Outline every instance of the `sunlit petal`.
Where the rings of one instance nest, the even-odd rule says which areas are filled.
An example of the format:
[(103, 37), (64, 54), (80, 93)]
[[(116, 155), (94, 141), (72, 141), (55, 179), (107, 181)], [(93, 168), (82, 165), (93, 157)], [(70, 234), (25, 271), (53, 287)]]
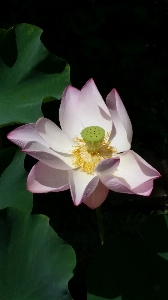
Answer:
[(28, 142), (33, 141), (31, 142), (36, 141), (40, 143), (45, 146), (47, 146), (47, 144), (39, 134), (36, 129), (35, 127), (35, 123), (31, 123), (29, 124), (23, 125), (17, 128), (10, 132), (7, 136), (7, 138), (20, 147), (23, 148)]
[(132, 137), (132, 125), (126, 110), (121, 99), (119, 95), (115, 89), (112, 89), (112, 90), (108, 95), (106, 99), (107, 106), (109, 109), (113, 123), (113, 129), (111, 134), (112, 146), (117, 148), (117, 151), (120, 152), (126, 151), (130, 149), (131, 145)]
[(45, 164), (51, 167), (58, 169), (67, 170), (71, 168), (72, 167), (71, 158), (69, 155), (65, 156), (64, 154), (60, 154), (54, 151), (53, 150), (42, 145), (37, 142), (30, 142), (23, 148), (23, 152), (39, 160)]
[(83, 128), (91, 126), (99, 126), (103, 128), (106, 132), (111, 132), (112, 128), (112, 120), (109, 111), (104, 102), (93, 80), (94, 79), (90, 79), (84, 86), (81, 91), (79, 97), (79, 110), (81, 121)]
[(72, 199), (75, 205), (78, 205), (88, 197), (95, 189), (97, 185), (99, 180), (97, 176), (95, 175), (90, 175), (80, 171), (81, 170), (77, 169), (75, 170), (70, 170), (69, 173), (69, 178), (70, 188)]
[(111, 158), (102, 160), (97, 166), (95, 169), (95, 172), (100, 175), (104, 175), (106, 174), (113, 173), (117, 168), (120, 162), (120, 158), (118, 157), (114, 157), (116, 158)]
[(59, 118), (61, 127), (64, 133), (72, 140), (75, 136), (79, 135), (83, 128), (82, 125), (80, 117), (79, 103), (79, 99), (80, 91), (72, 86), (68, 86), (65, 90), (63, 94), (59, 111)]
[(126, 184), (127, 187), (133, 189), (145, 182), (150, 180), (153, 179), (160, 177), (160, 175), (158, 171), (151, 166), (143, 159), (133, 151), (131, 150), (118, 155), (120, 158), (120, 163), (117, 169), (117, 170), (114, 171), (113, 176), (117, 177), (119, 179)]
[(65, 153), (69, 153), (72, 148), (72, 143), (68, 138), (64, 132), (54, 123), (51, 121), (45, 118), (40, 118), (36, 123), (35, 128), (36, 126), (36, 129), (39, 134), (43, 139), (52, 149), (56, 151)]

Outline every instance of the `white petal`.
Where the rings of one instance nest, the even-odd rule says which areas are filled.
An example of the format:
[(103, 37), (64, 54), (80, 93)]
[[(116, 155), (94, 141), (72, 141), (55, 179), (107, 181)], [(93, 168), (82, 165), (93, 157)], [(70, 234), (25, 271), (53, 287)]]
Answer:
[(67, 136), (57, 125), (48, 119), (44, 118), (40, 118), (36, 123), (36, 130), (37, 130), (39, 134), (52, 149), (56, 151), (66, 153), (70, 153), (70, 152), (72, 148), (72, 143)]
[(112, 175), (104, 175), (100, 177), (101, 182), (109, 189), (115, 192), (131, 194), (135, 194), (134, 193), (131, 189), (127, 187), (127, 183), (123, 184), (125, 183), (121, 181), (121, 178), (117, 178)]
[(63, 154), (59, 154), (51, 149), (46, 147), (42, 145), (37, 142), (30, 142), (23, 148), (23, 152), (24, 152), (33, 157), (39, 160), (45, 164), (53, 168), (64, 170), (67, 170), (71, 168), (72, 166), (71, 157), (67, 155), (67, 156)]
[(82, 125), (80, 117), (79, 104), (78, 98), (79, 98), (80, 91), (75, 88), (71, 86), (68, 86), (65, 90), (63, 94), (59, 111), (59, 119), (61, 127), (64, 133), (72, 140), (74, 137), (79, 135), (83, 128)]
[(101, 95), (98, 90), (96, 85), (93, 79), (91, 77), (91, 79), (87, 81), (87, 82), (82, 89), (82, 92), (87, 94), (88, 92), (88, 96), (92, 96), (94, 101), (98, 103), (97, 104), (99, 107), (100, 108), (110, 117), (111, 117), (109, 110), (104, 101)]
[(108, 173), (113, 173), (117, 168), (120, 162), (120, 158), (118, 157), (114, 157), (116, 158), (110, 158), (102, 160), (96, 167), (94, 171), (101, 176), (101, 175), (110, 174)]
[(17, 145), (22, 148), (29, 142), (36, 141), (46, 146), (47, 146), (47, 144), (41, 137), (35, 128), (35, 123), (31, 123), (29, 124), (23, 125), (17, 128), (10, 132), (7, 136), (7, 138)]
[(97, 176), (93, 175), (86, 174), (85, 172), (82, 172), (78, 169), (74, 169), (76, 170), (69, 170), (69, 178), (70, 188), (72, 199), (75, 205), (79, 205), (85, 199), (94, 191), (98, 183), (99, 179)]
[(112, 128), (112, 122), (110, 114), (108, 109), (103, 102), (104, 102), (93, 80), (94, 79), (90, 79), (85, 85), (82, 89), (80, 94), (79, 97), (79, 110), (82, 126), (83, 124), (83, 129), (90, 126), (99, 126), (103, 128), (106, 132), (111, 132)]
[(132, 190), (134, 193), (140, 195), (145, 196), (149, 196), (151, 194), (153, 187), (153, 180), (148, 180), (150, 181), (145, 182), (145, 184), (142, 184)]
[(37, 162), (31, 170), (28, 176), (27, 183), (27, 189), (33, 193), (43, 193), (52, 192), (50, 191), (56, 192), (63, 191), (69, 189), (68, 175), (68, 171), (55, 169), (48, 166), (40, 162)]
[(118, 155), (120, 158), (120, 163), (117, 170), (114, 171), (113, 176), (117, 177), (121, 182), (126, 183), (128, 183), (125, 185), (129, 188), (133, 189), (142, 184), (152, 179), (154, 179), (160, 176), (159, 172), (152, 167), (147, 162), (134, 152), (134, 151), (131, 150), (124, 153)]
[(105, 186), (111, 190), (115, 192), (131, 194), (136, 194), (144, 196), (149, 196), (152, 191), (153, 187), (153, 180), (150, 180), (140, 185), (133, 189), (129, 188), (127, 182), (125, 182), (120, 178), (116, 178), (112, 175), (105, 175), (100, 178), (100, 179)]
[(115, 89), (112, 89), (112, 90), (108, 95), (106, 99), (107, 106), (109, 109), (113, 123), (113, 128), (112, 133), (110, 139), (112, 139), (112, 141), (111, 146), (116, 147), (118, 152), (121, 152), (129, 150), (131, 146), (132, 136), (132, 125), (126, 110), (121, 99), (119, 95)]

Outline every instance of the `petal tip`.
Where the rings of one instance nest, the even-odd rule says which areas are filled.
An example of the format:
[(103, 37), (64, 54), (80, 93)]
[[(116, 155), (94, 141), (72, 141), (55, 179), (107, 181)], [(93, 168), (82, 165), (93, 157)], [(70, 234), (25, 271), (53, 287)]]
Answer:
[(89, 85), (95, 85), (94, 79), (92, 78), (90, 78), (85, 84), (82, 89), (85, 87), (87, 87)]
[(115, 95), (119, 96), (119, 94), (116, 89), (117, 88), (113, 88), (112, 90)]
[(95, 79), (91, 78), (86, 82), (94, 82), (94, 80)]
[(6, 138), (10, 140), (11, 138), (10, 139), (11, 132), (7, 134), (6, 137)]
[(73, 86), (69, 85), (64, 89), (64, 90), (62, 94), (62, 97), (66, 95), (67, 91)]

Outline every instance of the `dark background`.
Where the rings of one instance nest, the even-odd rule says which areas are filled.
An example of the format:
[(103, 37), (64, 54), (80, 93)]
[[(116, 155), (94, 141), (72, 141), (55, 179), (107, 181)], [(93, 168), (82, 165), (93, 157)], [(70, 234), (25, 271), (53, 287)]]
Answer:
[[(114, 86), (120, 95), (129, 114), (133, 127), (133, 138), (132, 149), (144, 158), (161, 172), (162, 178), (154, 182), (155, 188), (150, 198), (110, 193), (107, 200), (103, 205), (103, 213), (107, 236), (116, 231), (120, 234), (128, 235), (137, 238), (137, 228), (144, 219), (154, 211), (164, 210), (167, 202), (168, 180), (168, 75), (168, 0), (151, 1), (147, 0), (118, 0), (114, 1), (100, 0), (72, 0), (68, 1), (46, 0), (2, 0), (1, 4), (0, 17), (0, 27), (6, 29), (16, 24), (23, 23), (33, 24), (43, 29), (42, 40), (47, 49), (54, 54), (67, 60), (71, 68), (71, 84), (80, 89), (88, 79), (92, 77), (104, 99)], [(47, 214), (51, 219), (51, 224), (61, 236), (73, 246), (77, 254), (78, 261), (75, 279), (71, 281), (70, 290), (74, 299), (86, 299), (84, 275), (88, 261), (93, 255), (96, 248), (99, 244), (95, 214), (85, 206), (74, 207), (70, 197), (69, 191), (57, 194), (41, 195), (35, 197), (33, 212)], [(58, 112), (59, 104), (56, 100), (51, 103), (43, 104), (43, 113), (47, 117), (58, 123)], [(25, 165), (28, 171), (34, 161), (29, 160)]]

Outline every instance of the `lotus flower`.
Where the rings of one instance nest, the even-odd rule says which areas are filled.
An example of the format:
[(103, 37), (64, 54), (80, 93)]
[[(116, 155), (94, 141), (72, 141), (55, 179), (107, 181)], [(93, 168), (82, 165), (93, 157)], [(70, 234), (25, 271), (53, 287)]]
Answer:
[(80, 91), (69, 85), (65, 90), (63, 94), (59, 111), (59, 117), (61, 129), (49, 119), (43, 118), (38, 119), (36, 123), (27, 124), (17, 128), (8, 134), (8, 139), (22, 148), (22, 151), (39, 160), (33, 167), (28, 175), (27, 184), (27, 188), (30, 192), (35, 193), (60, 192), (70, 188), (72, 199), (75, 205), (80, 205), (83, 201), (89, 208), (96, 208), (104, 202), (110, 189), (115, 192), (141, 195), (146, 196), (150, 195), (153, 188), (153, 180), (160, 176), (159, 172), (146, 162), (145, 160), (132, 150), (130, 150), (132, 137), (132, 126), (129, 117), (117, 91), (114, 88), (108, 95), (105, 104), (93, 80), (91, 78)]

